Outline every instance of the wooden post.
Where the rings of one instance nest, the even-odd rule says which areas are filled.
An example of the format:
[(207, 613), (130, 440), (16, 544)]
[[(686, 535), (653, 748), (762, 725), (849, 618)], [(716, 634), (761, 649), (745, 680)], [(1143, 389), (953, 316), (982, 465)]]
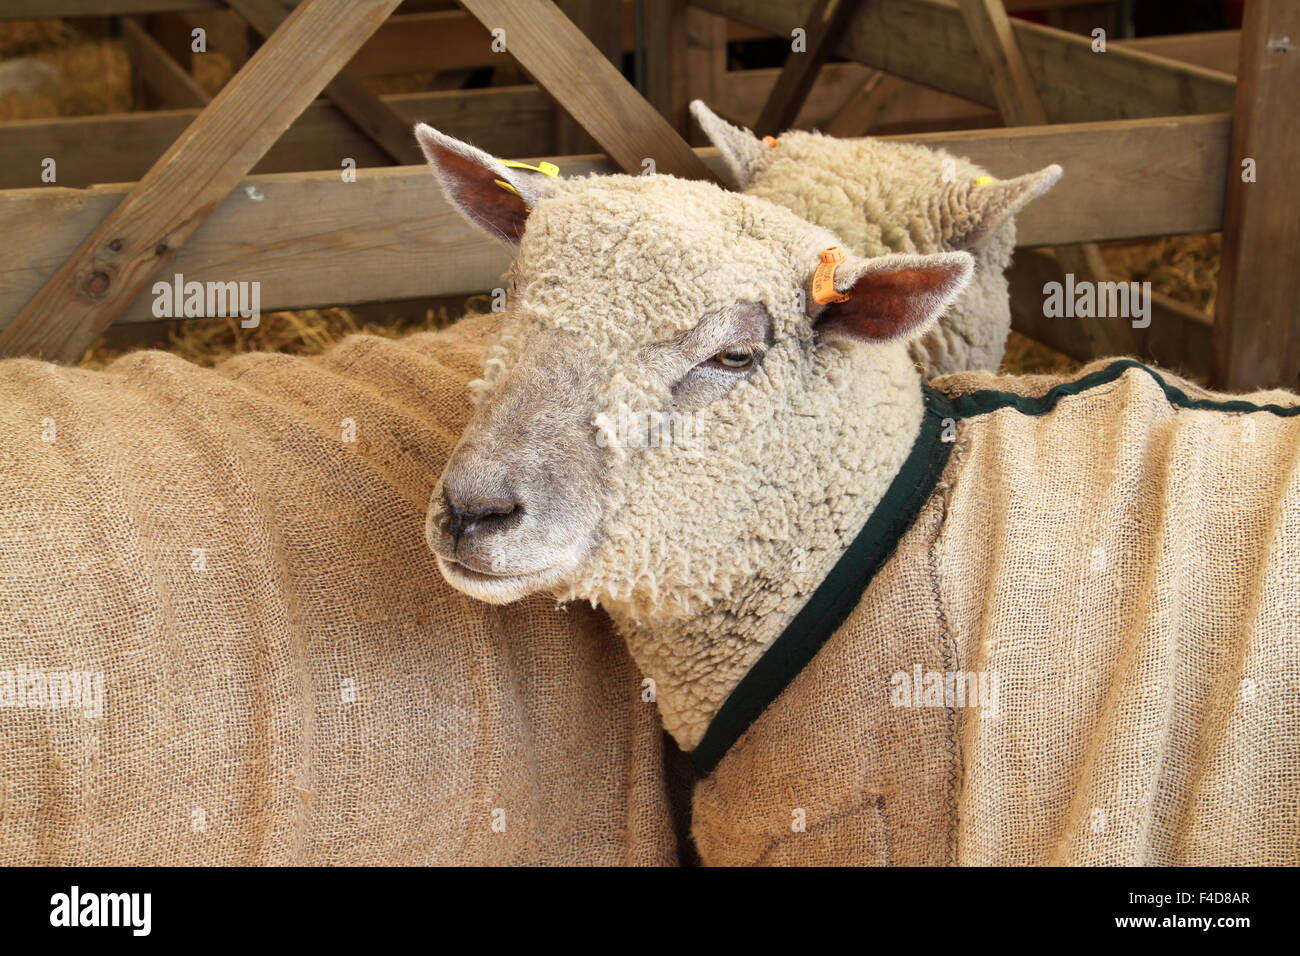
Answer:
[(1246, 5), (1241, 39), (1237, 94), (1226, 190), (1221, 266), (1216, 304), (1214, 343), (1214, 381), (1220, 387), (1236, 390), (1276, 386), (1295, 388), (1300, 384), (1300, 187), (1297, 183), (1296, 159), (1300, 149), (1300, 4), (1287, 0), (1254, 0)]
[(788, 54), (782, 71), (760, 115), (754, 131), (758, 135), (776, 135), (792, 126), (816, 80), (820, 68), (839, 40), (856, 7), (856, 0), (816, 0), (804, 29), (805, 48), (802, 52), (794, 49)]
[[(729, 108), (727, 76), (727, 24), (724, 18), (691, 6), (687, 8), (686, 28), (685, 69), (687, 100), (700, 99), (722, 115), (727, 115), (720, 107), (723, 103)], [(690, 143), (695, 147), (709, 144), (709, 138), (692, 122), (688, 122)]]
[(680, 135), (689, 138), (690, 131), (688, 78), (686, 60), (688, 10), (685, 0), (642, 0), (645, 59), (646, 98)]
[(550, 0), (462, 0), (463, 6), (489, 30), (502, 30), (506, 49), (559, 105), (578, 121), (623, 171), (635, 174), (645, 172), (644, 160), (653, 160), (657, 172), (716, 182), (716, 177), (669, 124)]
[[(1002, 0), (959, 0), (961, 11), (974, 40), (976, 50), (984, 65), (1000, 111), (1008, 126), (1046, 125), (1047, 116), (1035, 84), (1022, 55)], [(1092, 318), (1076, 319), (1094, 357), (1132, 353), (1134, 344), (1129, 318), (1124, 317)], [(1086, 244), (1079, 246), (1063, 246), (1056, 249), (1056, 257), (1063, 270), (1081, 280), (1095, 283), (1106, 280), (1107, 270), (1096, 245)]]
[(0, 334), (0, 356), (29, 355), (74, 362), (170, 259), (392, 10), (401, 0), (306, 0), (117, 206)]

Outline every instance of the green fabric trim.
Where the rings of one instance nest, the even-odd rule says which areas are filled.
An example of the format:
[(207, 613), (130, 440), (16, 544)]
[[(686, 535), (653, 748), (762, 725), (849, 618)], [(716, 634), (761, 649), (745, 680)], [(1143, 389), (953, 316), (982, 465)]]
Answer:
[(793, 620), (733, 690), (711, 722), (701, 742), (690, 755), (699, 775), (708, 775), (736, 741), (811, 660), (855, 608), (863, 592), (928, 499), (948, 459), (953, 442), (941, 440), (944, 419), (954, 419), (947, 397), (924, 385), (925, 412), (917, 439), (899, 472), (858, 535)]
[(994, 390), (985, 390), (959, 396), (947, 396), (958, 418), (968, 418), (1009, 407), (1028, 415), (1042, 415), (1054, 409), (1060, 399), (1116, 380), (1129, 369), (1137, 369), (1149, 375), (1161, 387), (1171, 404), (1188, 409), (1219, 411), (1230, 413), (1268, 412), (1283, 417), (1300, 416), (1300, 406), (1261, 405), (1241, 400), (1193, 399), (1180, 389), (1170, 384), (1156, 371), (1134, 359), (1118, 360), (1079, 379), (1056, 386), (1040, 397), (1030, 397)]
[(922, 384), (925, 409), (921, 429), (906, 461), (856, 538), (789, 625), (729, 695), (691, 756), (698, 773), (706, 777), (750, 726), (787, 687), (845, 621), (930, 496), (948, 460), (953, 442), (942, 440), (944, 422), (974, 417), (1009, 407), (1032, 417), (1052, 411), (1061, 399), (1116, 380), (1129, 369), (1139, 369), (1154, 378), (1172, 404), (1184, 408), (1235, 413), (1267, 412), (1283, 417), (1300, 416), (1300, 406), (1261, 405), (1240, 400), (1194, 399), (1164, 380), (1156, 371), (1134, 360), (1123, 359), (1071, 382), (1062, 383), (1038, 398), (990, 389), (953, 397)]

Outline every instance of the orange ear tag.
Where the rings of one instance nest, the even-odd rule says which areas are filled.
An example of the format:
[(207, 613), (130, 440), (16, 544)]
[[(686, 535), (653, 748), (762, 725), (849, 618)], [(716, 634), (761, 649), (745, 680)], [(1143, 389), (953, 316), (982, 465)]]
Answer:
[(820, 305), (849, 301), (850, 295), (837, 292), (834, 287), (834, 273), (837, 265), (845, 261), (846, 257), (839, 247), (833, 246), (821, 252), (821, 261), (814, 274), (812, 288), (814, 302)]
[(767, 135), (762, 138), (762, 141), (769, 147), (776, 147), (777, 141), (775, 137), (770, 135)]

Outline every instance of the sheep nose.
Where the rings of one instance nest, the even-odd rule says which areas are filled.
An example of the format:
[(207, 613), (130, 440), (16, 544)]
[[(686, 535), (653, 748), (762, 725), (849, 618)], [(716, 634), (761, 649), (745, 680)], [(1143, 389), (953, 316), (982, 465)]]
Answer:
[(445, 531), (455, 540), (498, 529), (504, 521), (520, 509), (519, 503), (508, 498), (488, 497), (471, 497), (463, 500), (450, 493), (444, 494), (446, 508)]

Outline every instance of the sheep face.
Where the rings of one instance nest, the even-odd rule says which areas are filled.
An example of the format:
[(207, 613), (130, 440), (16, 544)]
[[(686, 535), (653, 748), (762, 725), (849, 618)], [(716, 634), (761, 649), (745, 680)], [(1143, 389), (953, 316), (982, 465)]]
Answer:
[[(973, 265), (967, 253), (865, 259), (849, 256), (832, 269), (822, 265), (822, 251), (838, 244), (833, 235), (764, 200), (670, 177), (607, 176), (565, 181), (515, 169), (424, 126), (417, 134), (449, 196), (470, 219), (500, 238), (519, 240), (506, 316), (477, 387), (478, 407), (432, 496), (426, 536), (449, 583), (476, 598), (501, 603), (540, 591), (598, 601), (638, 619), (688, 613), (752, 588), (767, 575), (789, 577), (791, 547), (833, 550), (833, 511), (865, 471), (909, 448), (921, 413), (917, 376), (906, 354), (906, 339), (923, 332), (968, 279)], [(825, 304), (827, 276), (839, 301)]]

